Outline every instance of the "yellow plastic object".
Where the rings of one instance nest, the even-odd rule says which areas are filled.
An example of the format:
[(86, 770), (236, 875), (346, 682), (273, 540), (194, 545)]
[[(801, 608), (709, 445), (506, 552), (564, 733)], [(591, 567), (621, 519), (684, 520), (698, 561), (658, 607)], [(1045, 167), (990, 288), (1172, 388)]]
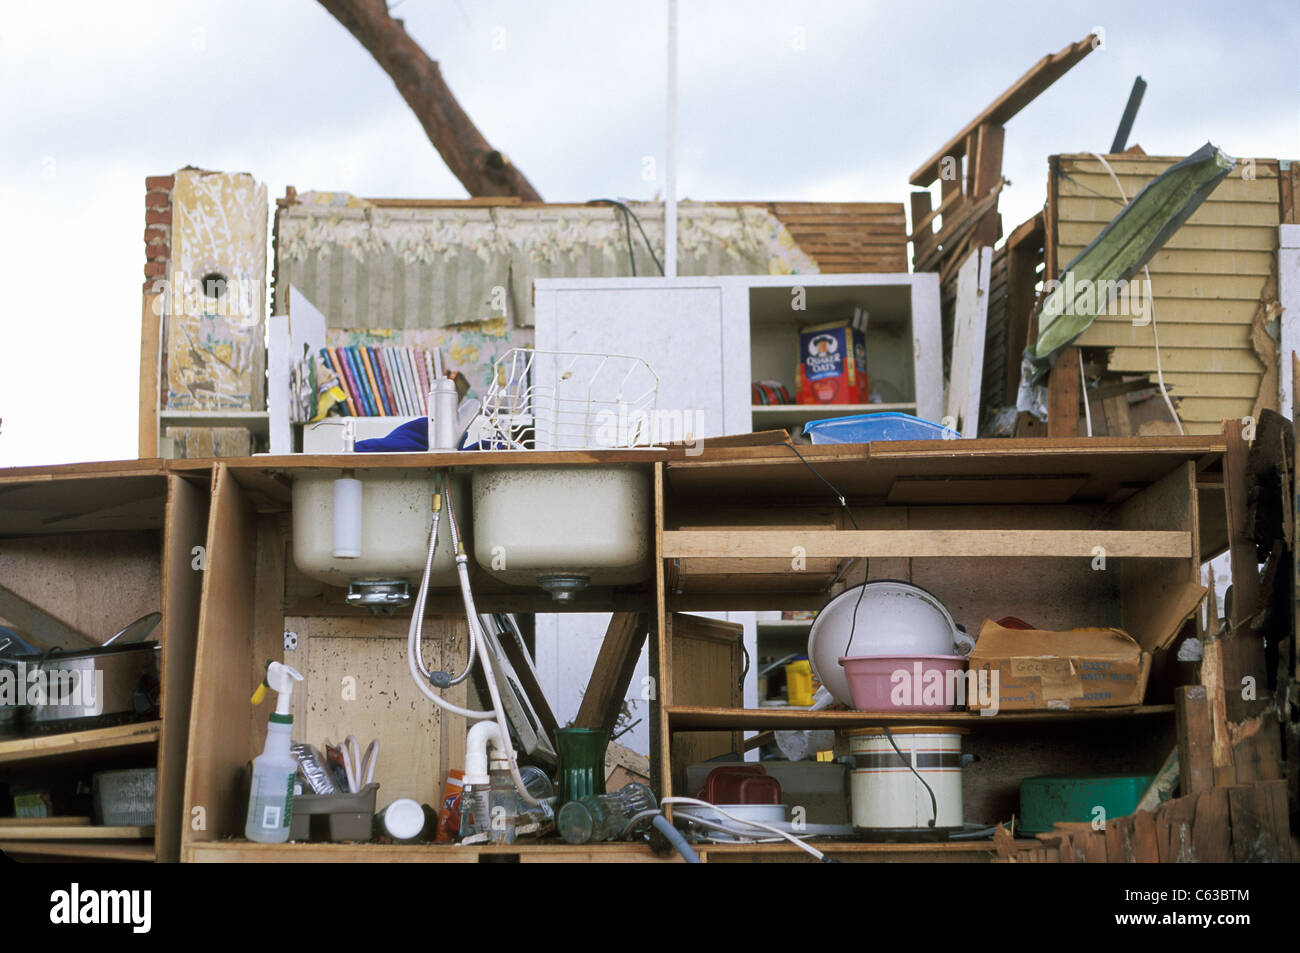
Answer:
[(259, 706), (266, 696), (269, 688), (265, 682), (261, 682), (251, 697), (251, 704)]
[(806, 659), (802, 659), (784, 666), (787, 679), (787, 700), (790, 705), (803, 706), (810, 706), (813, 702), (813, 679), (810, 662)]

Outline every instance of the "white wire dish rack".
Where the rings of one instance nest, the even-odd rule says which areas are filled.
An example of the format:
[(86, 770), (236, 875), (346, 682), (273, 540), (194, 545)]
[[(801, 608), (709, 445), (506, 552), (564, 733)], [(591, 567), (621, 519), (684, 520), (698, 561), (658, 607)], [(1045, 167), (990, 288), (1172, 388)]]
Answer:
[(567, 450), (623, 448), (652, 445), (658, 441), (656, 408), (660, 378), (642, 358), (626, 355), (549, 351), (515, 347), (501, 355), (494, 365), (493, 381), (483, 399), (477, 445), (480, 450)]

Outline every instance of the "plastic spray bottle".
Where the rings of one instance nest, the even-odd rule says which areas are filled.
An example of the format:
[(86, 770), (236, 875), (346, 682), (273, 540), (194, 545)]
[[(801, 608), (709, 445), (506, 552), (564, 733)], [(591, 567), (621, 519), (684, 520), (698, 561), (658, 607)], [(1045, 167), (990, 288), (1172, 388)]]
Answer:
[(264, 751), (254, 759), (245, 836), (252, 841), (268, 843), (282, 843), (288, 841), (292, 810), (293, 786), (298, 764), (291, 753), (292, 718), (290, 704), (294, 681), (303, 681), (303, 676), (291, 667), (275, 661), (269, 661), (264, 679), (252, 697), (252, 704), (260, 704), (269, 689), (276, 691), (278, 696), (275, 712), (270, 715)]

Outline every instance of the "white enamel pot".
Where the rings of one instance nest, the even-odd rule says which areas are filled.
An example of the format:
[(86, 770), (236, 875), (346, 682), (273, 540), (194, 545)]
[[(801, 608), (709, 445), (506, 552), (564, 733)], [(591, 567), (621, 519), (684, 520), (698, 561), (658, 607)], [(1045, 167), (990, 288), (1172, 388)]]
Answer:
[(848, 678), (838, 660), (842, 656), (940, 656), (967, 655), (973, 647), (973, 639), (957, 627), (948, 611), (936, 597), (920, 587), (900, 581), (876, 580), (852, 587), (835, 597), (821, 610), (811, 628), (807, 653), (814, 673), (835, 700), (852, 708), (854, 701)]

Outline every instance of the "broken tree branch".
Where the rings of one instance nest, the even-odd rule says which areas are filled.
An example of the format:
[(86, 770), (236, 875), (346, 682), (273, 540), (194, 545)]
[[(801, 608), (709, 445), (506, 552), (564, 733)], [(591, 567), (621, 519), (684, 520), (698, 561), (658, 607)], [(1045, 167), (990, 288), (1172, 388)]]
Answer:
[(525, 201), (541, 201), (541, 197), (528, 180), (501, 152), (492, 147), (460, 106), (442, 77), (439, 66), (406, 32), (401, 20), (391, 18), (384, 0), (317, 0), (321, 5), (355, 37), (389, 76), (418, 119), (430, 140), (451, 171), (472, 196), (516, 196)]

